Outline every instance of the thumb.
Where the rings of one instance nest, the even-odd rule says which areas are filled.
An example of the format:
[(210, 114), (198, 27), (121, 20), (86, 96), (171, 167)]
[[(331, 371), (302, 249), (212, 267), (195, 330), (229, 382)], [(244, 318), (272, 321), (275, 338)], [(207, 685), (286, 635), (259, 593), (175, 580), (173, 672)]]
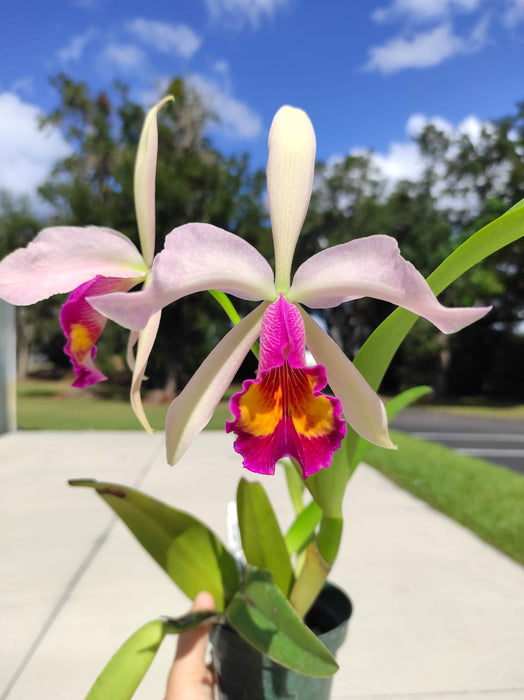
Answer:
[[(165, 700), (213, 700), (213, 674), (206, 666), (205, 660), (209, 637), (209, 626), (200, 626), (179, 635), (175, 659), (169, 675)], [(202, 610), (215, 610), (214, 598), (208, 592), (201, 592), (196, 597), (191, 608), (191, 612)]]

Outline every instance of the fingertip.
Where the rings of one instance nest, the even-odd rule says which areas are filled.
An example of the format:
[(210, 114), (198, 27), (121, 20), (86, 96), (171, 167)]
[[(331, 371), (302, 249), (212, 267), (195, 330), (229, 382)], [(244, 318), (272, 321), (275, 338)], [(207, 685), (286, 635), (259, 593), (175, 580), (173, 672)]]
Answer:
[(215, 610), (216, 606), (215, 601), (211, 593), (206, 591), (202, 591), (197, 594), (194, 600), (192, 607), (192, 611), (207, 610)]

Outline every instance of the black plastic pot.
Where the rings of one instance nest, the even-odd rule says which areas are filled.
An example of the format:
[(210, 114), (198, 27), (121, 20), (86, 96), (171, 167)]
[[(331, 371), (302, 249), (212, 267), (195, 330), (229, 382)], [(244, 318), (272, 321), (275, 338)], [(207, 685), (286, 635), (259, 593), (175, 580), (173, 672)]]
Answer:
[[(264, 656), (252, 647), (230, 627), (219, 625), (212, 630), (211, 637), (213, 664), (217, 679), (219, 700), (329, 700), (333, 677), (319, 678), (303, 675), (285, 668)], [(334, 656), (346, 637), (348, 623), (352, 610), (351, 602), (342, 590), (331, 584), (326, 584), (306, 618), (306, 622)]]

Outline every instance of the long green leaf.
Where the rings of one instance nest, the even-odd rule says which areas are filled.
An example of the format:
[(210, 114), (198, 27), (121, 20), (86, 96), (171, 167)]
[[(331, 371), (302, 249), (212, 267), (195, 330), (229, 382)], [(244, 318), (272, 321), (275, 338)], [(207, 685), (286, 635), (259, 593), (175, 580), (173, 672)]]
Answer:
[(339, 449), (334, 453), (331, 466), (327, 469), (323, 469), (306, 479), (306, 485), (317, 504), (321, 507), (326, 518), (337, 519), (342, 516), (342, 503), (345, 487), (356, 466), (349, 462), (347, 445), (354, 431), (349, 430), (344, 438)]
[(303, 479), (299, 474), (301, 470), (296, 461), (290, 458), (284, 458), (279, 461), (279, 465), (283, 466), (285, 471), (286, 481), (291, 502), (297, 514), (304, 508), (303, 499), (303, 495), (305, 488)]
[(153, 620), (143, 626), (132, 635), (112, 657), (94, 683), (85, 700), (129, 700), (133, 695), (148, 669), (159, 648), (161, 643), (168, 631), (168, 623), (161, 620)]
[(303, 550), (314, 536), (315, 530), (322, 517), (322, 509), (315, 501), (311, 501), (298, 515), (290, 527), (285, 536), (286, 545), (289, 553), (292, 554)]
[(148, 669), (166, 634), (176, 634), (216, 620), (218, 615), (213, 611), (197, 611), (175, 619), (171, 618), (150, 621), (137, 630), (113, 655), (100, 674), (86, 697), (86, 700), (129, 700), (133, 695)]
[(275, 514), (270, 502), (261, 484), (241, 479), (238, 486), (237, 495), (237, 504), (240, 533), (245, 556), (248, 563), (259, 568), (271, 572), (274, 582), (287, 597), (294, 582), (294, 575), (287, 547)]
[(203, 589), (213, 594), (218, 611), (223, 610), (239, 587), (239, 577), (234, 559), (221, 542), (204, 524), (187, 513), (177, 510), (138, 491), (118, 484), (81, 479), (68, 482), (74, 486), (83, 486), (95, 489), (99, 496), (108, 504), (127, 526), (142, 545), (172, 579), (181, 590), (192, 599)]
[(303, 622), (279, 588), (273, 584), (267, 572), (253, 570), (248, 573), (244, 590), (236, 594), (226, 611), (226, 617), (230, 625), (248, 642), (266, 656), (286, 667), (310, 676), (323, 677), (331, 675), (336, 672), (338, 666), (334, 658), (314, 634)]
[[(402, 392), (390, 400), (386, 406), (386, 410), (388, 421), (390, 421), (404, 409), (432, 391), (431, 386), (420, 386), (413, 387)], [(353, 430), (352, 440), (356, 440), (357, 443), (352, 456), (350, 451), (348, 456), (352, 459), (353, 464), (357, 465), (364, 460), (367, 451), (369, 447), (370, 443), (359, 436)]]

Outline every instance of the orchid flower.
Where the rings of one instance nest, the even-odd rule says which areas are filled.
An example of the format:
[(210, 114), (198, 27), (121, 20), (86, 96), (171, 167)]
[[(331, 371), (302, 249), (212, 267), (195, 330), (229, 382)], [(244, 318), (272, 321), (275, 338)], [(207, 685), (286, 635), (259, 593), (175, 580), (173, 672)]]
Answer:
[[(164, 104), (174, 98), (166, 97), (148, 112), (140, 138), (135, 164), (134, 193), (137, 222), (142, 254), (128, 237), (112, 229), (101, 227), (53, 227), (42, 230), (26, 248), (14, 251), (0, 262), (0, 298), (15, 305), (29, 305), (58, 293), (71, 292), (60, 313), (60, 322), (67, 340), (65, 351), (70, 358), (76, 379), (72, 386), (85, 387), (106, 379), (94, 362), (97, 352), (96, 343), (104, 329), (107, 318), (93, 308), (86, 298), (116, 292), (125, 293), (138, 284), (149, 285), (154, 254), (155, 236), (155, 178), (158, 144), (157, 113)], [(149, 317), (140, 333), (131, 333), (128, 346), (128, 362), (133, 371), (131, 387), (131, 403), (135, 413), (144, 427), (152, 432), (140, 399), (140, 389), (149, 355), (157, 333), (161, 311)], [(132, 347), (138, 341), (136, 358), (133, 358)]]
[[(272, 474), (277, 460), (288, 455), (298, 460), (305, 478), (329, 464), (345, 433), (345, 424), (340, 415), (366, 440), (387, 448), (394, 447), (389, 438), (385, 410), (381, 400), (331, 338), (300, 305), (316, 308), (329, 307), (366, 295), (397, 304), (431, 321), (444, 333), (454, 332), (483, 316), (489, 308), (448, 308), (440, 304), (420, 273), (400, 255), (395, 239), (380, 235), (354, 240), (317, 253), (299, 267), (290, 283), (293, 254), (311, 197), (315, 157), (315, 135), (310, 120), (303, 111), (285, 106), (277, 112), (270, 131), (267, 173), (268, 197), (275, 252), (275, 275), (267, 262), (250, 244), (233, 234), (208, 224), (194, 223), (181, 226), (166, 236), (164, 249), (157, 256), (153, 265), (151, 286), (130, 296), (118, 292), (89, 300), (96, 309), (130, 329), (142, 328), (154, 312), (185, 295), (214, 288), (247, 300), (263, 301), (221, 340), (169, 408), (166, 425), (167, 459), (174, 465), (208, 421), (254, 342), (260, 337), (260, 357), (257, 379), (244, 381), (242, 391), (231, 398), (230, 407), (234, 418), (225, 427), (236, 434), (235, 448), (244, 458), (244, 466), (254, 472)], [(305, 365), (306, 344), (319, 364), (312, 368)], [(335, 397), (320, 394), (327, 381)]]

